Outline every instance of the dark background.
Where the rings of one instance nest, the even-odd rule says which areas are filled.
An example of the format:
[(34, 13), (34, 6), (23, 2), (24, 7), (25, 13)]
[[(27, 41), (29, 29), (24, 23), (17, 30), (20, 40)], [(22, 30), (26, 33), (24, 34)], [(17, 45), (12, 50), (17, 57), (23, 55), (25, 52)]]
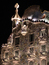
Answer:
[(0, 0), (0, 12), (1, 10), (0, 15), (0, 50), (1, 48), (2, 43), (6, 43), (8, 38), (12, 31), (12, 23), (11, 19), (12, 15), (16, 14), (15, 13), (15, 10), (14, 5), (17, 3), (19, 3), (20, 7), (19, 8), (19, 14), (21, 18), (23, 14), (26, 8), (27, 9), (29, 6), (34, 5), (39, 5), (42, 11), (46, 10), (49, 11), (49, 7), (48, 9), (49, 5), (49, 1), (48, 3), (47, 0), (43, 1), (38, 0), (40, 1), (36, 0), (37, 1), (33, 0)]

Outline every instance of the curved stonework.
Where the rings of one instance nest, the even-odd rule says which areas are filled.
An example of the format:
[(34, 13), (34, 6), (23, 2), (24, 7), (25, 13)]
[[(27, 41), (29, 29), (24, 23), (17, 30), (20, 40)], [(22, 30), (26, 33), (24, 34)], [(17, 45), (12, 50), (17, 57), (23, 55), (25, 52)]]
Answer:
[[(6, 44), (2, 44), (2, 48), (1, 48), (1, 58), (3, 63), (9, 63), (12, 62), (13, 64), (16, 64), (16, 65), (47, 65), (47, 63), (49, 62), (49, 24), (46, 24), (46, 23), (45, 24), (43, 20), (40, 20), (41, 19), (37, 20), (37, 19), (33, 19), (33, 18), (31, 19), (31, 17), (29, 17), (30, 19), (27, 18), (31, 14), (37, 15), (36, 13), (38, 12), (38, 14), (41, 14), (37, 16), (40, 16), (39, 18), (42, 17), (40, 16), (42, 14), (39, 12), (40, 9), (39, 6), (35, 6), (35, 9), (33, 5), (33, 6), (27, 9), (21, 19), (18, 14), (18, 8), (19, 8), (19, 6), (18, 3), (15, 5), (15, 8), (16, 8), (16, 13), (14, 17), (11, 18), (12, 21), (12, 34), (11, 33), (8, 39)], [(26, 12), (30, 12), (26, 14)], [(31, 10), (30, 9), (31, 8)], [(33, 7), (33, 8), (32, 7)], [(29, 11), (28, 10), (29, 10)], [(35, 11), (35, 12), (34, 12)], [(43, 64), (44, 63), (44, 64)]]

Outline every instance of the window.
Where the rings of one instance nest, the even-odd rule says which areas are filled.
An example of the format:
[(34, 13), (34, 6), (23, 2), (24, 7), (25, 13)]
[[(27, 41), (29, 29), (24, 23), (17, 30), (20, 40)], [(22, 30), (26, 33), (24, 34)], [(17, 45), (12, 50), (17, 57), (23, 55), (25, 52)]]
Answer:
[(45, 51), (46, 49), (46, 45), (43, 45), (42, 47), (42, 51)]
[(34, 39), (34, 34), (30, 34), (30, 41), (31, 43)]
[(43, 37), (45, 34), (45, 29), (41, 29), (40, 33), (40, 37)]
[(30, 53), (33, 53), (33, 50), (35, 49), (31, 48), (30, 49)]
[(8, 58), (8, 53), (5, 53), (5, 58)]
[(48, 37), (48, 29), (47, 26), (45, 31)]
[(43, 59), (41, 62), (41, 65), (46, 65), (46, 60)]
[(15, 45), (19, 45), (19, 38), (15, 38)]
[(40, 37), (42, 37), (42, 31), (40, 31)]
[(15, 51), (15, 55), (14, 59), (17, 60), (19, 59), (18, 55), (19, 57), (19, 51)]
[(24, 25), (27, 25), (26, 21), (25, 23), (24, 21)]
[(17, 51), (15, 51), (15, 56), (18, 56), (19, 54), (19, 52)]

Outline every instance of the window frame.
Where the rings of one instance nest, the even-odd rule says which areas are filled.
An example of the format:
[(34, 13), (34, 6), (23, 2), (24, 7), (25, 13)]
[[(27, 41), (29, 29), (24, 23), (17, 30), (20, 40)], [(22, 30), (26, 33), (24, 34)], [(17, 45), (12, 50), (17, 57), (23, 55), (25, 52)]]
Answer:
[[(33, 54), (35, 49), (34, 50), (34, 46), (30, 46), (29, 49), (29, 53), (32, 54)], [(33, 53), (30, 53), (30, 48), (33, 48)]]
[[(41, 45), (41, 51), (43, 52), (46, 51), (46, 45)], [(42, 46), (45, 46), (45, 50), (43, 51)]]
[[(19, 49), (15, 50), (14, 51), (14, 57), (16, 57), (19, 59), (20, 58), (20, 54)], [(17, 56), (15, 55), (15, 51), (18, 51), (18, 55)], [(16, 60), (17, 60), (17, 59), (16, 58)]]
[[(19, 54), (19, 50), (17, 50), (13, 51), (16, 53), (16, 51), (18, 51), (18, 56)], [(16, 54), (15, 55), (16, 57)]]
[(15, 39), (15, 46), (19, 46), (19, 44), (17, 44), (16, 43), (16, 38), (19, 38), (19, 43), (20, 43), (20, 36), (16, 36)]
[(5, 52), (5, 58), (8, 59), (8, 57), (6, 57), (6, 53), (10, 54), (8, 53), (10, 52)]
[(43, 37), (45, 33), (45, 29), (46, 31), (45, 27), (44, 29), (41, 29), (40, 32), (40, 37)]
[[(31, 35), (35, 36), (34, 35), (34, 33), (30, 33), (29, 36), (29, 42), (32, 46), (33, 42), (34, 42), (34, 36), (32, 42), (31, 40), (30, 42), (30, 36)], [(32, 44), (31, 44), (31, 43), (32, 43)]]

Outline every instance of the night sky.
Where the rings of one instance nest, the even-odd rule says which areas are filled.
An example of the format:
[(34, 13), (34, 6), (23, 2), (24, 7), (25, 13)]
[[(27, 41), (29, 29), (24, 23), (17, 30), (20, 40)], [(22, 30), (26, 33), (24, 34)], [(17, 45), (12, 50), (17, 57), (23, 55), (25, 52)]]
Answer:
[(0, 15), (1, 19), (0, 17), (1, 21), (0, 19), (0, 49), (2, 44), (2, 43), (6, 43), (8, 38), (12, 31), (12, 23), (11, 19), (12, 15), (16, 14), (15, 13), (15, 10), (14, 5), (17, 3), (19, 3), (20, 7), (19, 8), (19, 14), (21, 18), (25, 10), (26, 9), (30, 6), (33, 5), (39, 5), (42, 11), (46, 10), (49, 11), (49, 7), (48, 9), (49, 5), (49, 2), (41, 1), (39, 0), (39, 2), (36, 0), (37, 1), (33, 0), (0, 0), (0, 12), (1, 10)]

